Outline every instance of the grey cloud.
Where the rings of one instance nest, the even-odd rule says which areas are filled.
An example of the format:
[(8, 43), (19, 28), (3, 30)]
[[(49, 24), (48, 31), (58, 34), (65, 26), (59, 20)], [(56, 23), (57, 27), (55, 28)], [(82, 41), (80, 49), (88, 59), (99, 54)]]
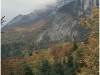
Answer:
[(49, 5), (54, 3), (58, 0), (2, 0), (1, 3), (1, 16), (5, 15), (6, 17), (5, 16), (6, 22), (6, 23), (10, 21), (11, 19), (19, 14), (24, 14), (22, 15), (28, 14), (34, 10), (39, 9), (45, 8), (46, 5)]

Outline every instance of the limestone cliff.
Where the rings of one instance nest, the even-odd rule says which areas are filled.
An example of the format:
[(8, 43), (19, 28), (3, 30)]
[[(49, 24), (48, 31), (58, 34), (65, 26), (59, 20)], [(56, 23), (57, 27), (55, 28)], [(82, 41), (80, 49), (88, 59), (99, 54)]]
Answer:
[[(42, 37), (40, 41), (44, 38), (46, 37), (44, 36), (48, 37), (48, 40), (51, 41), (57, 41), (61, 40), (63, 41), (67, 39), (67, 41), (79, 40), (80, 36), (79, 38), (80, 35), (82, 37), (84, 34), (84, 32), (87, 33), (87, 30), (85, 29), (81, 30), (82, 31), (78, 31), (80, 30), (80, 27), (77, 23), (79, 18), (82, 16), (84, 16), (84, 14), (88, 14), (90, 15), (92, 14), (91, 10), (92, 12), (92, 7), (95, 7), (96, 5), (96, 0), (76, 0), (69, 2), (70, 3), (64, 5), (58, 9), (58, 10), (55, 14), (52, 22), (50, 23), (52, 24), (50, 28), (48, 29), (50, 30), (44, 30), (45, 32), (46, 33), (42, 35), (40, 34), (42, 33), (38, 34), (42, 36), (40, 37)], [(91, 8), (90, 9), (90, 10), (87, 9)], [(85, 11), (88, 10), (88, 12)], [(82, 29), (82, 26), (81, 28)]]

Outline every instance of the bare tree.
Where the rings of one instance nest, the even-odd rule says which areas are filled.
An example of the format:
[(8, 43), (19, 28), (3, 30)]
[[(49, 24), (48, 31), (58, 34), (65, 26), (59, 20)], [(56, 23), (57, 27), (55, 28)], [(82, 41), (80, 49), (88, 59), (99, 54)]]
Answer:
[[(4, 15), (1, 19), (1, 24), (2, 26), (5, 21), (4, 19), (5, 17)], [(1, 31), (1, 33), (5, 33), (3, 32)]]
[(1, 24), (2, 26), (5, 21), (4, 20), (5, 16), (4, 15), (1, 19)]

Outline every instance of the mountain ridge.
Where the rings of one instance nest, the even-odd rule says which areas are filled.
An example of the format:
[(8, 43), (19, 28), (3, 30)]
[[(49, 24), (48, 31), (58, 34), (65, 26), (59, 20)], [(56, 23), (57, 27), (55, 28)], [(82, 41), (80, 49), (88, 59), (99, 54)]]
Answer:
[[(13, 21), (12, 24), (10, 24), (11, 22), (3, 28), (2, 29), (5, 33), (6, 34), (2, 34), (2, 39), (1, 37), (2, 43), (2, 49), (6, 51), (6, 50), (9, 46), (13, 47), (12, 48), (8, 50), (12, 51), (14, 49), (16, 51), (23, 51), (27, 49), (25, 48), (30, 48), (26, 50), (30, 50), (34, 51), (34, 50), (47, 48), (51, 46), (52, 46), (53, 43), (69, 41), (82, 41), (84, 37), (86, 38), (88, 36), (89, 32), (89, 30), (88, 30), (83, 26), (78, 25), (78, 22), (80, 18), (85, 16), (87, 14), (91, 15), (92, 14), (91, 10), (92, 11), (91, 6), (90, 8), (88, 4), (87, 7), (87, 9), (91, 9), (89, 11), (85, 10), (84, 10), (83, 6), (82, 9), (80, 7), (84, 5), (84, 3), (78, 4), (79, 3), (87, 0), (73, 0), (75, 1), (71, 1), (65, 4), (60, 5), (59, 9), (55, 10), (51, 10), (51, 8), (45, 11), (40, 12), (40, 9), (39, 11), (35, 11), (39, 15), (35, 15), (35, 17), (33, 17), (31, 16), (29, 20), (27, 20), (29, 17), (29, 15), (25, 15), (22, 17), (22, 15), (20, 15), (14, 18), (14, 20), (18, 18), (18, 17), (21, 18), (17, 20), (17, 22)], [(20, 46), (18, 44), (18, 49), (15, 49), (14, 47), (17, 45), (12, 45), (13, 43), (17, 43), (21, 45), (22, 48), (20, 50)], [(30, 13), (30, 15), (32, 15), (35, 13)], [(21, 21), (20, 19), (22, 19), (22, 21), (23, 22), (18, 22)], [(35, 19), (33, 22), (32, 19)], [(15, 25), (17, 24), (19, 24), (20, 25)], [(87, 1), (88, 2), (92, 0)], [(94, 7), (95, 3), (94, 5), (92, 7)], [(23, 45), (24, 43), (25, 45), (25, 46)], [(3, 53), (4, 55), (6, 54), (4, 53)], [(10, 55), (8, 54), (7, 54), (8, 56)], [(62, 0), (64, 1), (66, 0)], [(15, 22), (15, 24), (13, 23)], [(5, 48), (6, 46), (7, 48)], [(19, 54), (21, 54), (20, 52)], [(86, 9), (86, 6), (85, 7)], [(36, 23), (33, 23), (34, 22)]]

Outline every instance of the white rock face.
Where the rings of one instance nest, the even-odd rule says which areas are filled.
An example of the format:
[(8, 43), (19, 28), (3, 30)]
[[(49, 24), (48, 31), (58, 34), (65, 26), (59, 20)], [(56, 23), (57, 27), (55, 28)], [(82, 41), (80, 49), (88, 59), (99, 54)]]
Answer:
[(81, 8), (82, 6), (84, 10), (87, 10), (88, 7), (91, 7), (96, 6), (96, 1), (98, 0), (80, 0), (81, 2)]
[(43, 39), (43, 35), (47, 32), (47, 30), (45, 31), (40, 33), (37, 37), (36, 42), (38, 42), (42, 40)]
[(89, 7), (89, 0), (84, 0), (84, 10), (88, 9), (86, 8)]
[[(32, 24), (34, 24), (40, 21), (44, 18), (44, 20), (48, 20), (52, 19), (53, 21), (49, 23), (51, 24), (51, 28), (43, 30), (40, 34), (37, 34), (37, 38), (36, 41), (38, 42), (42, 40), (44, 36), (45, 35), (49, 37), (51, 41), (60, 40), (64, 39), (64, 37), (70, 38), (68, 39), (72, 41), (78, 36), (78, 32), (79, 31), (75, 30), (76, 25), (77, 27), (77, 23), (76, 14), (79, 17), (84, 14), (84, 11), (87, 10), (88, 7), (93, 8), (91, 7), (96, 6), (97, 0), (58, 0), (56, 4), (52, 6), (48, 6), (46, 10), (35, 10), (34, 12), (27, 15), (19, 15), (13, 19), (13, 20), (8, 23), (8, 25), (14, 26), (15, 24), (17, 28), (17, 25), (20, 26), (24, 27), (25, 26)], [(64, 9), (62, 8), (63, 9), (62, 12), (58, 11), (62, 6), (72, 1), (73, 1), (75, 1), (73, 2), (78, 1), (75, 3), (74, 2), (72, 6), (71, 4), (65, 7)], [(76, 5), (74, 5), (79, 2), (80, 3), (78, 7), (78, 9), (76, 12)], [(51, 18), (54, 17), (54, 19)], [(68, 8), (70, 9), (65, 9)], [(69, 15), (68, 13), (69, 11)]]
[[(54, 41), (65, 40), (63, 39), (68, 38), (68, 40), (73, 41), (78, 37), (79, 33), (75, 28), (76, 28), (77, 24), (77, 20), (75, 19), (74, 18), (70, 12), (68, 15), (67, 10), (65, 13), (59, 12), (54, 12), (54, 20), (52, 21), (52, 25), (50, 29), (44, 33), (47, 33), (45, 34), (44, 34), (41, 36), (41, 40), (44, 38), (42, 36), (44, 35), (48, 36), (50, 39), (50, 41)], [(81, 9), (77, 11), (79, 12), (77, 12), (78, 16), (84, 15), (83, 14), (84, 10), (87, 10), (88, 6), (89, 7), (95, 6), (96, 2), (97, 1), (91, 0), (80, 0), (80, 4), (81, 3), (79, 8)], [(58, 0), (57, 6), (58, 5), (57, 7), (59, 8), (60, 7), (64, 4), (64, 2), (63, 4), (64, 0)]]
[(55, 18), (52, 24), (52, 26), (48, 34), (48, 36), (51, 38), (49, 39), (53, 41), (56, 40), (60, 40), (64, 38), (66, 36), (71, 37), (73, 38), (70, 38), (71, 41), (74, 40), (73, 36), (76, 37), (77, 33), (77, 32), (72, 31), (72, 29), (77, 23), (77, 21), (75, 20), (73, 20), (73, 18), (70, 14), (62, 13), (57, 13), (55, 16)]
[(96, 6), (96, 0), (93, 0), (93, 6)]

